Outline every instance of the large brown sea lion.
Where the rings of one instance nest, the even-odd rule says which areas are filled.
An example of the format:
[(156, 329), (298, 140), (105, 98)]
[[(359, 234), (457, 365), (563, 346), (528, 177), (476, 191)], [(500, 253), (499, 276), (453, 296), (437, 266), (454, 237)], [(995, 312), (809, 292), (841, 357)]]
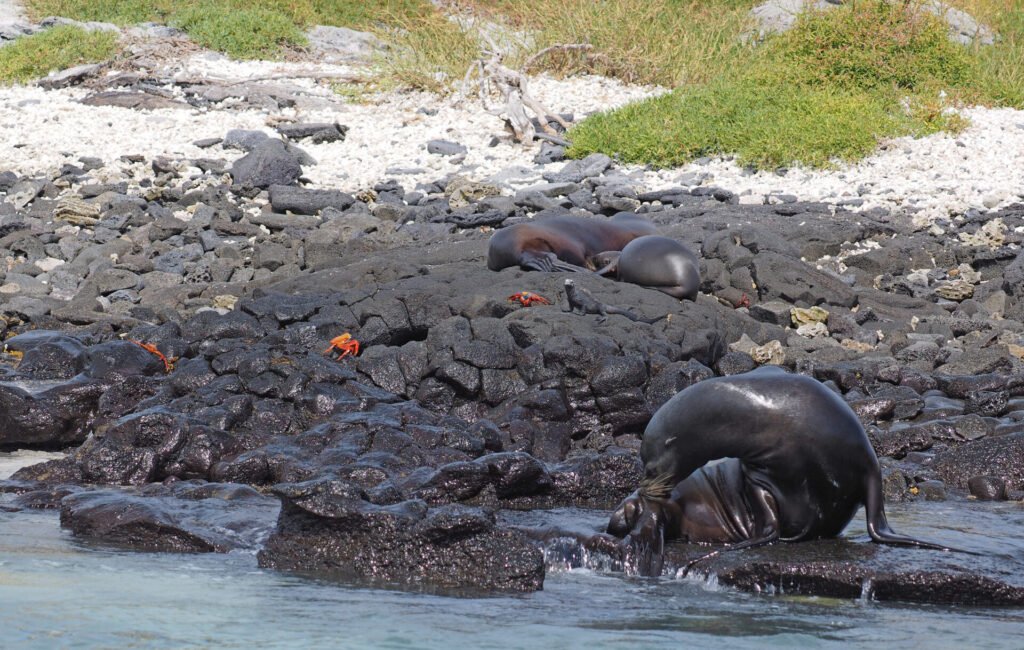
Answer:
[(495, 271), (515, 265), (527, 270), (552, 271), (595, 271), (593, 259), (597, 254), (607, 251), (621, 251), (633, 238), (656, 233), (655, 225), (638, 214), (622, 212), (609, 219), (580, 217), (567, 215), (516, 224), (496, 231), (488, 243), (488, 269)]
[[(942, 550), (956, 550), (894, 533), (886, 521), (878, 460), (855, 413), (839, 396), (814, 379), (773, 368), (763, 368), (740, 375), (705, 380), (680, 392), (658, 409), (645, 431), (640, 455), (645, 467), (644, 485), (621, 504), (609, 521), (608, 532), (618, 537), (628, 537), (630, 545), (647, 549), (651, 565), (640, 569), (655, 575), (660, 572), (660, 543), (673, 538), (698, 543), (727, 543), (729, 551), (778, 541), (797, 541), (838, 536), (862, 504), (865, 508), (868, 533), (875, 542)], [(706, 467), (707, 462), (725, 458), (723, 462)], [(690, 563), (714, 556), (717, 550)]]

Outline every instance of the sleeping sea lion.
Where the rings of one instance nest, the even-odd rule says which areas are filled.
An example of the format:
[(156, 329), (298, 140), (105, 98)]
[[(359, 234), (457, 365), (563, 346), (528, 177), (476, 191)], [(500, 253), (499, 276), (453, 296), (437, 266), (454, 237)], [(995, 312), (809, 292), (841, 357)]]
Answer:
[(699, 258), (688, 248), (674, 239), (656, 235), (645, 235), (632, 240), (616, 255), (612, 252), (606, 266), (597, 271), (598, 275), (614, 274), (618, 280), (662, 291), (678, 299), (688, 299), (692, 300), (696, 297), (700, 284)]
[(621, 251), (632, 239), (657, 232), (654, 224), (637, 214), (622, 212), (609, 219), (581, 217), (567, 215), (516, 224), (496, 231), (488, 243), (488, 269), (495, 271), (516, 265), (526, 270), (553, 271), (595, 271), (592, 258), (599, 253), (607, 251)]
[[(674, 538), (697, 543), (727, 543), (730, 551), (779, 541), (799, 541), (840, 535), (861, 505), (865, 506), (868, 533), (875, 542), (942, 550), (956, 550), (895, 533), (888, 525), (884, 511), (879, 462), (854, 411), (839, 396), (812, 378), (766, 367), (740, 375), (704, 380), (678, 393), (656, 412), (644, 433), (641, 454), (646, 476), (640, 488), (623, 502), (609, 520), (608, 534), (628, 538), (629, 544), (650, 550), (651, 567), (640, 567), (656, 575), (660, 572), (660, 543)], [(691, 562), (688, 567), (721, 551), (716, 551)], [(718, 464), (706, 466), (709, 461), (725, 458)]]

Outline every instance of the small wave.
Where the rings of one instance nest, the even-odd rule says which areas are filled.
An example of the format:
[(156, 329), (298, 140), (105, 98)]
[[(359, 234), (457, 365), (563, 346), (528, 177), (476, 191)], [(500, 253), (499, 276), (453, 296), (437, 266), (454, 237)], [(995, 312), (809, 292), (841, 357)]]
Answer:
[(58, 452), (48, 452), (25, 450), (18, 450), (11, 452), (0, 452), (0, 480), (4, 480), (9, 478), (17, 471), (22, 468), (50, 460), (64, 458), (66, 454)]

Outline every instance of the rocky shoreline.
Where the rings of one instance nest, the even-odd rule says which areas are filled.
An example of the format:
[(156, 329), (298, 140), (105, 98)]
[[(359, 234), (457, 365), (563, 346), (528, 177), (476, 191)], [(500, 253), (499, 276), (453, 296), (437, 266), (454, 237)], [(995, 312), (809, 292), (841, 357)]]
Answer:
[[(842, 395), (860, 417), (883, 464), (887, 501), (1021, 499), (1024, 483), (1024, 208), (1012, 194), (944, 220), (864, 205), (810, 202), (782, 193), (758, 201), (702, 179), (650, 188), (604, 155), (566, 162), (559, 148), (544, 144), (533, 167), (501, 178), (467, 175), (462, 144), (436, 137), (424, 154), (443, 161), (432, 178), (409, 187), (409, 175), (387, 174), (369, 187), (313, 182), (314, 162), (367, 125), (295, 118), (316, 115), (300, 110), (271, 131), (239, 128), (194, 140), (195, 155), (84, 156), (43, 171), (0, 172), (0, 333), (7, 344), (0, 365), (0, 449), (68, 450), (67, 456), (24, 468), (0, 485), (4, 509), (60, 508), (62, 525), (79, 537), (148, 550), (198, 553), (260, 548), (260, 566), (379, 583), (526, 592), (542, 588), (545, 550), (531, 532), (503, 523), (502, 512), (573, 506), (610, 510), (640, 482), (639, 439), (651, 414), (672, 395), (697, 381), (773, 363), (814, 377)], [(595, 276), (573, 277), (603, 303), (631, 309), (653, 323), (567, 312), (562, 274), (486, 269), (486, 245), (493, 229), (563, 213), (604, 218), (623, 211), (639, 213), (701, 255), (702, 293), (692, 302)], [(1021, 558), (950, 557), (841, 541), (788, 545), (729, 557), (706, 568), (722, 582), (757, 592), (785, 581), (786, 591), (846, 597), (868, 578), (880, 599), (1022, 605)], [(138, 76), (125, 82), (124, 114), (154, 116), (135, 100), (161, 94)], [(347, 331), (363, 345), (361, 355), (336, 359), (324, 353), (331, 339)], [(506, 298), (524, 289), (545, 296), (554, 304), (525, 307)], [(264, 93), (266, 117), (288, 108), (279, 91)], [(212, 108), (210, 94), (180, 92)]]

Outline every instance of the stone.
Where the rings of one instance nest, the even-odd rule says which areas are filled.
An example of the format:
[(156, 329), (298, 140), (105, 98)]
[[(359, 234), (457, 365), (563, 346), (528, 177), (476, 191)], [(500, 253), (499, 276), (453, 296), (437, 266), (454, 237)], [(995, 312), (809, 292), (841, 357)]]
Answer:
[(800, 326), (827, 322), (829, 315), (828, 311), (819, 307), (803, 308), (793, 307), (790, 311), (793, 326), (799, 328)]
[(317, 190), (287, 185), (275, 185), (269, 186), (269, 195), (272, 208), (277, 212), (290, 212), (302, 215), (315, 215), (327, 208), (333, 208), (337, 210), (345, 210), (355, 202), (355, 198), (348, 194), (337, 190)]
[(545, 172), (542, 177), (549, 182), (568, 182), (579, 183), (586, 179), (601, 176), (612, 164), (611, 158), (604, 154), (594, 153), (581, 160), (572, 160), (567, 163), (558, 172)]
[(452, 156), (460, 154), (464, 154), (468, 151), (466, 147), (458, 143), (445, 140), (430, 140), (427, 144), (427, 153), (444, 156)]
[(1006, 481), (1008, 489), (1017, 490), (1024, 488), (1024, 434), (1015, 433), (1001, 436), (991, 436), (958, 446), (936, 454), (933, 467), (939, 477), (948, 484), (961, 488), (966, 488), (968, 480), (975, 476), (994, 476)]
[(104, 106), (140, 110), (179, 109), (191, 109), (192, 107), (187, 103), (156, 95), (145, 92), (125, 91), (106, 91), (92, 94), (80, 100), (82, 104), (90, 106)]
[(335, 123), (284, 123), (276, 127), (280, 134), (292, 140), (308, 139), (314, 144), (318, 144), (343, 141), (348, 131), (348, 127)]
[(302, 168), (296, 155), (286, 147), (285, 142), (269, 139), (257, 144), (248, 154), (234, 162), (230, 172), (235, 184), (245, 187), (267, 188), (273, 185), (293, 185), (302, 174)]
[(790, 304), (777, 300), (772, 300), (754, 304), (750, 306), (749, 311), (750, 316), (756, 320), (785, 327), (790, 325), (792, 321), (792, 313), (794, 309)]
[(971, 477), (967, 482), (967, 487), (971, 495), (979, 500), (1004, 501), (1009, 499), (1007, 484), (1005, 480), (999, 477), (987, 475)]
[(37, 81), (37, 85), (48, 90), (58, 89), (80, 84), (87, 78), (96, 74), (102, 66), (102, 64), (84, 64), (51, 73), (45, 77)]
[(318, 59), (330, 63), (368, 62), (378, 51), (386, 49), (386, 45), (372, 33), (353, 30), (345, 27), (317, 25), (305, 32), (309, 48), (315, 53)]
[(758, 345), (744, 333), (739, 340), (728, 345), (731, 350), (744, 353), (750, 356), (756, 363), (761, 364), (782, 365), (785, 361), (785, 351), (781, 342), (777, 340), (773, 340), (763, 345)]
[(140, 279), (139, 275), (130, 271), (121, 269), (107, 269), (94, 274), (91, 278), (96, 284), (97, 288), (101, 294), (106, 295), (122, 289), (133, 289), (138, 287), (140, 283)]
[(460, 176), (456, 176), (448, 182), (444, 192), (452, 209), (466, 206), (488, 197), (501, 196), (501, 190), (496, 186), (491, 184), (472, 181)]
[(269, 140), (270, 136), (265, 131), (257, 130), (233, 129), (227, 132), (221, 143), (224, 148), (235, 149), (241, 150), (247, 152), (254, 150), (257, 146)]
[(541, 551), (518, 532), (496, 527), (493, 517), (476, 508), (455, 504), (430, 509), (422, 500), (405, 501), (391, 505), (375, 505), (360, 498), (358, 489), (327, 487), (322, 480), (304, 484), (280, 486), (274, 490), (282, 498), (283, 504), (277, 527), (258, 556), (260, 567), (325, 574), (373, 583), (429, 584), (436, 587), (483, 589), (494, 591), (526, 592), (540, 589), (543, 583), (544, 563)]
[(60, 524), (79, 538), (144, 551), (191, 553), (242, 550), (254, 551), (260, 546), (265, 530), (277, 519), (280, 502), (246, 486), (188, 483), (175, 485), (169, 489), (162, 486), (134, 491), (99, 490), (74, 494), (64, 498), (60, 505)]
[(534, 158), (534, 163), (542, 165), (564, 161), (566, 156), (566, 148), (561, 145), (557, 145), (546, 141), (541, 143), (540, 149), (538, 153)]

